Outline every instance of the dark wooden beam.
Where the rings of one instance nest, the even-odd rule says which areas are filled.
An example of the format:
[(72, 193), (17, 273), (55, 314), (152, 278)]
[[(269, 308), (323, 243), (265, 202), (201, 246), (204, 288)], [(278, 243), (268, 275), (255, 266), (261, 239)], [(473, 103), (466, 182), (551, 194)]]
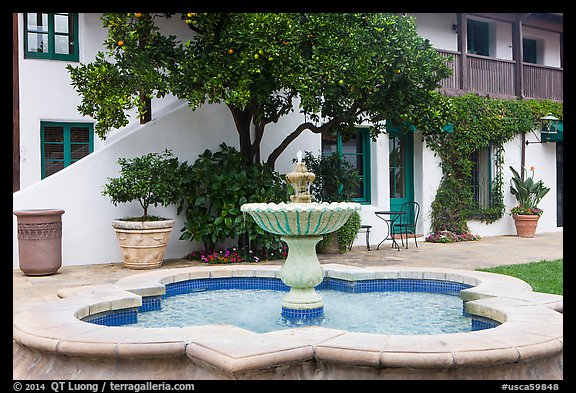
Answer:
[(13, 64), (12, 68), (13, 70), (12, 74), (13, 106), (13, 184), (13, 192), (20, 190), (20, 140), (19, 117), (19, 75), (18, 64), (19, 66), (18, 57), (18, 13), (13, 13), (13, 25), (12, 56)]
[(514, 85), (515, 95), (520, 98), (524, 96), (523, 81), (523, 43), (522, 20), (521, 16), (518, 20), (512, 23), (512, 45), (513, 59), (515, 60), (514, 75)]
[(466, 14), (462, 13), (457, 13), (457, 25), (458, 29), (457, 34), (457, 40), (458, 50), (460, 53), (460, 59), (459, 78), (460, 84), (459, 88), (463, 90), (468, 90), (468, 85), (467, 42), (467, 19)]

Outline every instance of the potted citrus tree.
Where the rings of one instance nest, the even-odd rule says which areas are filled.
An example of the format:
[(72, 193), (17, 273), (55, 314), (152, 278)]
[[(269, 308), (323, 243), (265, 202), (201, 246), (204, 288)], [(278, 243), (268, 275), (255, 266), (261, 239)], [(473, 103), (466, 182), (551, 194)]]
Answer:
[(141, 205), (143, 212), (142, 216), (120, 218), (113, 220), (112, 224), (122, 252), (125, 266), (132, 269), (151, 269), (160, 267), (163, 262), (164, 254), (175, 219), (151, 215), (149, 213), (149, 206), (166, 206), (178, 203), (181, 198), (182, 186), (188, 166), (184, 163), (180, 164), (169, 149), (162, 153), (149, 153), (140, 157), (128, 158), (119, 158), (118, 163), (121, 168), (119, 177), (109, 178), (101, 194), (109, 197), (114, 205), (136, 201)]
[(517, 198), (518, 205), (510, 210), (515, 223), (517, 234), (520, 237), (534, 237), (539, 219), (543, 212), (538, 206), (543, 197), (548, 193), (550, 189), (544, 185), (542, 180), (535, 182), (533, 179), (534, 171), (534, 167), (529, 168), (532, 172), (530, 176), (523, 180), (515, 169), (510, 165), (513, 176), (511, 180), (510, 191)]

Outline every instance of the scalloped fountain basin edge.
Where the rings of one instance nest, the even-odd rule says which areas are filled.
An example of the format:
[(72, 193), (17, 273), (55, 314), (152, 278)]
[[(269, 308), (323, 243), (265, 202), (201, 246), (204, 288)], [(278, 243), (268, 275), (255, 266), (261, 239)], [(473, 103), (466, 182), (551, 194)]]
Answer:
[(352, 332), (315, 326), (281, 330), (260, 334), (229, 325), (192, 326), (180, 328), (142, 328), (97, 325), (80, 320), (90, 315), (141, 306), (143, 297), (163, 295), (165, 284), (203, 278), (242, 277), (280, 277), (280, 265), (200, 266), (150, 271), (126, 277), (113, 284), (93, 285), (61, 289), (57, 295), (63, 299), (34, 306), (16, 315), (13, 320), (14, 358), (13, 379), (230, 379), (557, 379), (563, 379), (563, 296), (533, 292), (528, 284), (515, 278), (491, 273), (453, 269), (381, 267), (354, 267), (336, 264), (324, 264), (325, 277), (352, 280), (409, 278), (453, 281), (474, 286), (461, 292), (467, 312), (499, 321), (500, 325), (494, 328), (463, 333), (424, 335), (392, 335)]
[(267, 231), (275, 234), (291, 236), (312, 236), (321, 235), (333, 232), (339, 229), (343, 225), (353, 212), (361, 210), (361, 205), (355, 202), (291, 203), (287, 203), (249, 203), (241, 205), (241, 211), (250, 214), (261, 228)]

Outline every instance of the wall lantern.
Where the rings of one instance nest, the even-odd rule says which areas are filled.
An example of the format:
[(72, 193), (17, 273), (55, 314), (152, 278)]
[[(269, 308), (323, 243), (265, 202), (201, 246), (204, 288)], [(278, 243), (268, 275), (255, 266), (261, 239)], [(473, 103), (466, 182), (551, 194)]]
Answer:
[(546, 116), (540, 118), (541, 122), (541, 138), (542, 142), (547, 142), (550, 136), (558, 134), (559, 119), (549, 112)]
[[(552, 114), (553, 113), (548, 113), (547, 115), (540, 118), (540, 140), (536, 141), (526, 141), (525, 144), (528, 145), (532, 143), (544, 143), (557, 140), (560, 128), (559, 127), (559, 119)], [(535, 133), (533, 134), (537, 137)]]

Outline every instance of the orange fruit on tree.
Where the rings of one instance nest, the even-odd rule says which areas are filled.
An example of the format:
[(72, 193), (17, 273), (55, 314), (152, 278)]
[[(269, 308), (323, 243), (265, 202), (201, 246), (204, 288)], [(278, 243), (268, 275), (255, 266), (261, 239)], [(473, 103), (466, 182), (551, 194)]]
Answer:
[(121, 47), (122, 46), (124, 45), (124, 41), (120, 40), (117, 42), (117, 45)]

